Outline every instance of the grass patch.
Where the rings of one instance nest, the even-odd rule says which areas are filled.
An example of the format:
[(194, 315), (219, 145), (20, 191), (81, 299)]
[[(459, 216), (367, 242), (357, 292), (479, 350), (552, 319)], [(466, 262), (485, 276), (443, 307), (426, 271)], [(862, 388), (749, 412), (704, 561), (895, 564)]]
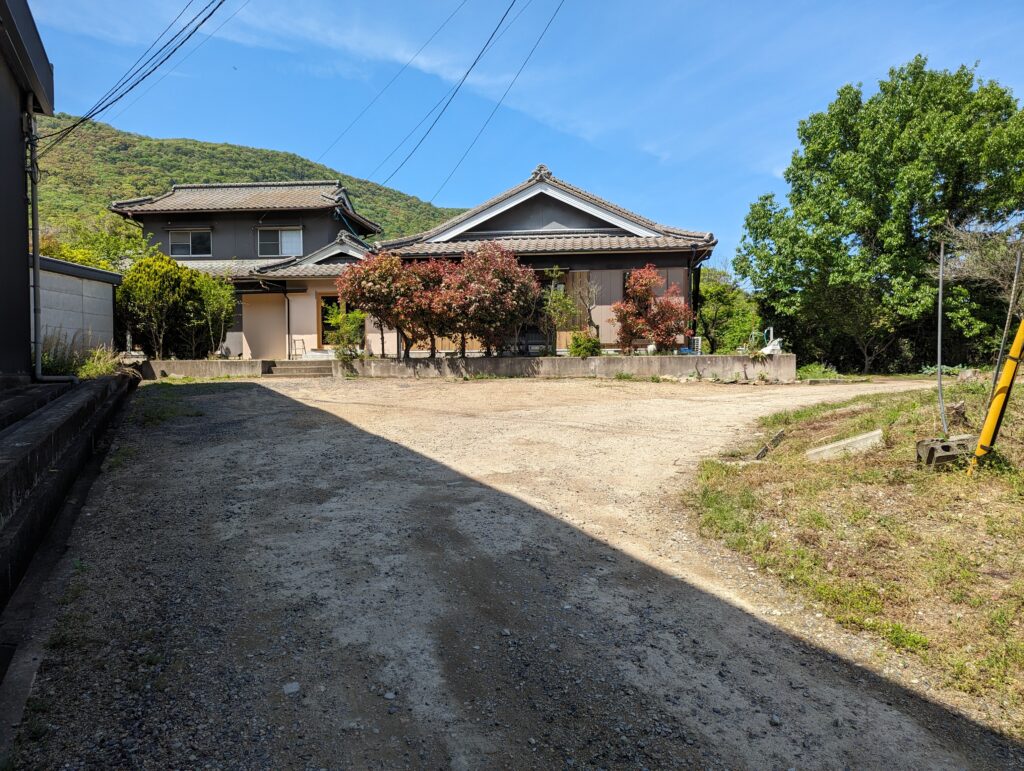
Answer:
[[(821, 404), (768, 416), (760, 422), (766, 433), (785, 427), (787, 439), (761, 463), (738, 466), (711, 459), (700, 463), (694, 488), (683, 501), (704, 535), (744, 554), (843, 625), (872, 634), (893, 649), (918, 656), (945, 684), (972, 694), (985, 694), (1004, 711), (1002, 723), (1017, 726), (1016, 735), (1024, 738), (1024, 560), (1020, 559), (1024, 543), (1024, 400), (1012, 400), (999, 437), (998, 458), (969, 479), (961, 468), (930, 472), (915, 465), (915, 441), (940, 434), (934, 389), (907, 393), (872, 395), (834, 404)], [(883, 430), (886, 444), (868, 454), (812, 464), (803, 457), (807, 448), (879, 428)], [(967, 423), (950, 429), (955, 433), (977, 432), (984, 417), (987, 384), (967, 383), (947, 387), (947, 403), (965, 401)], [(752, 442), (744, 453), (748, 458), (762, 442)]]
[(822, 379), (835, 379), (840, 377), (838, 371), (830, 365), (814, 362), (801, 365), (797, 370), (797, 377), (799, 380)]
[(177, 391), (177, 386), (195, 383), (194, 378), (167, 378), (162, 380), (146, 384), (139, 388), (133, 403), (132, 419), (140, 426), (150, 428), (180, 417), (198, 417), (204, 415), (202, 411), (186, 403), (183, 394)]
[(614, 379), (624, 381), (631, 381), (635, 379), (635, 377), (632, 373), (628, 372), (621, 371), (614, 374)]
[(136, 454), (135, 448), (130, 446), (122, 445), (115, 450), (108, 454), (106, 461), (107, 470), (116, 470), (134, 458)]

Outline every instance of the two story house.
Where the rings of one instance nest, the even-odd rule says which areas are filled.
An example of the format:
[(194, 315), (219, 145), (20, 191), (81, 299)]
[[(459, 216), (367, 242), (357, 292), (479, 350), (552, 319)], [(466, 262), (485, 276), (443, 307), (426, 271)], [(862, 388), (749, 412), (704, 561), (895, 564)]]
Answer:
[(363, 257), (370, 247), (361, 239), (380, 232), (380, 226), (357, 213), (351, 200), (338, 180), (258, 183), (177, 185), (162, 195), (113, 202), (110, 210), (140, 225), (155, 246), (184, 265), (231, 280), (239, 297), (236, 320), (225, 342), (228, 355), (259, 359), (279, 359), (329, 355), (323, 321), (329, 307), (338, 303), (335, 281), (347, 265)]

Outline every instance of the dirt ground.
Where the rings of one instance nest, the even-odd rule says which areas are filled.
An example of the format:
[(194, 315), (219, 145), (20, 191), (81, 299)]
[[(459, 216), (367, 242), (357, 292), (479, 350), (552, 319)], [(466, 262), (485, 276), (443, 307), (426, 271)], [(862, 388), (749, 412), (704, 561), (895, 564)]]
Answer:
[(73, 576), (19, 736), (18, 765), (51, 767), (660, 768), (1004, 768), (1024, 764), (1021, 750), (978, 725), (983, 709), (960, 705), (907, 661), (813, 613), (736, 557), (700, 539), (675, 505), (701, 457), (726, 450), (765, 413), (875, 391), (922, 387), (921, 381), (805, 387), (582, 381), (497, 380), (458, 382), (353, 379), (256, 381), (143, 386), (77, 524), (69, 552)]

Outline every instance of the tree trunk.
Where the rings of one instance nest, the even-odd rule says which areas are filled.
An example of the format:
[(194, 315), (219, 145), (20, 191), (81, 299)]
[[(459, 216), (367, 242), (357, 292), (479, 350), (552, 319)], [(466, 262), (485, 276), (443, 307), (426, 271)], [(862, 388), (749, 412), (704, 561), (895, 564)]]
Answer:
[(386, 358), (385, 349), (385, 345), (384, 324), (382, 320), (378, 318), (377, 321), (379, 329), (381, 346), (380, 349), (380, 355), (381, 359)]
[(436, 358), (436, 338), (434, 334), (430, 332), (429, 337), (430, 349), (429, 354), (429, 358), (432, 359)]
[(461, 332), (460, 337), (460, 357), (464, 359), (466, 358), (466, 334)]

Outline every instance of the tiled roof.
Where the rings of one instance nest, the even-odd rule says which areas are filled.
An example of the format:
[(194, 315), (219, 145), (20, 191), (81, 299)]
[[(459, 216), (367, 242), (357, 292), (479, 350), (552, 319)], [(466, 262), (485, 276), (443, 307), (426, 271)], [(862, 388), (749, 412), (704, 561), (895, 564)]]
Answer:
[(700, 238), (677, 236), (626, 236), (599, 234), (577, 234), (527, 235), (462, 241), (414, 243), (385, 250), (398, 255), (407, 257), (426, 256), (452, 256), (474, 251), (486, 243), (495, 243), (516, 253), (561, 253), (627, 251), (679, 251), (693, 248), (708, 249), (712, 244)]
[(605, 200), (554, 176), (546, 166), (541, 163), (527, 180), (487, 201), (452, 218), (430, 230), (412, 236), (378, 242), (375, 247), (379, 251), (399, 251), (396, 247), (427, 240), (514, 196), (539, 182), (545, 182), (594, 205), (616, 214), (636, 224), (658, 232), (664, 235), (702, 241), (707, 248), (717, 243), (711, 232), (685, 230), (659, 224), (645, 217)]
[(130, 213), (164, 213), (206, 211), (221, 211), (330, 209), (338, 205), (341, 189), (339, 180), (322, 181), (301, 181), (279, 182), (174, 185), (171, 191), (162, 195), (113, 202), (110, 207), (116, 211)]
[(289, 211), (342, 209), (346, 218), (363, 227), (365, 233), (381, 233), (381, 227), (356, 212), (339, 180), (198, 184), (173, 185), (171, 191), (161, 195), (114, 202), (110, 205), (110, 210), (123, 215), (202, 212), (259, 211)]
[(290, 278), (329, 278), (339, 276), (350, 263), (312, 264), (292, 258), (276, 259), (223, 260), (178, 260), (179, 264), (214, 276), (231, 279)]
[(286, 259), (276, 258), (274, 259), (221, 260), (178, 260), (178, 264), (215, 276), (229, 278), (247, 276), (259, 269), (291, 262), (290, 258)]
[(264, 270), (255, 275), (262, 278), (328, 278), (340, 276), (352, 263), (335, 263), (331, 264), (292, 265)]

